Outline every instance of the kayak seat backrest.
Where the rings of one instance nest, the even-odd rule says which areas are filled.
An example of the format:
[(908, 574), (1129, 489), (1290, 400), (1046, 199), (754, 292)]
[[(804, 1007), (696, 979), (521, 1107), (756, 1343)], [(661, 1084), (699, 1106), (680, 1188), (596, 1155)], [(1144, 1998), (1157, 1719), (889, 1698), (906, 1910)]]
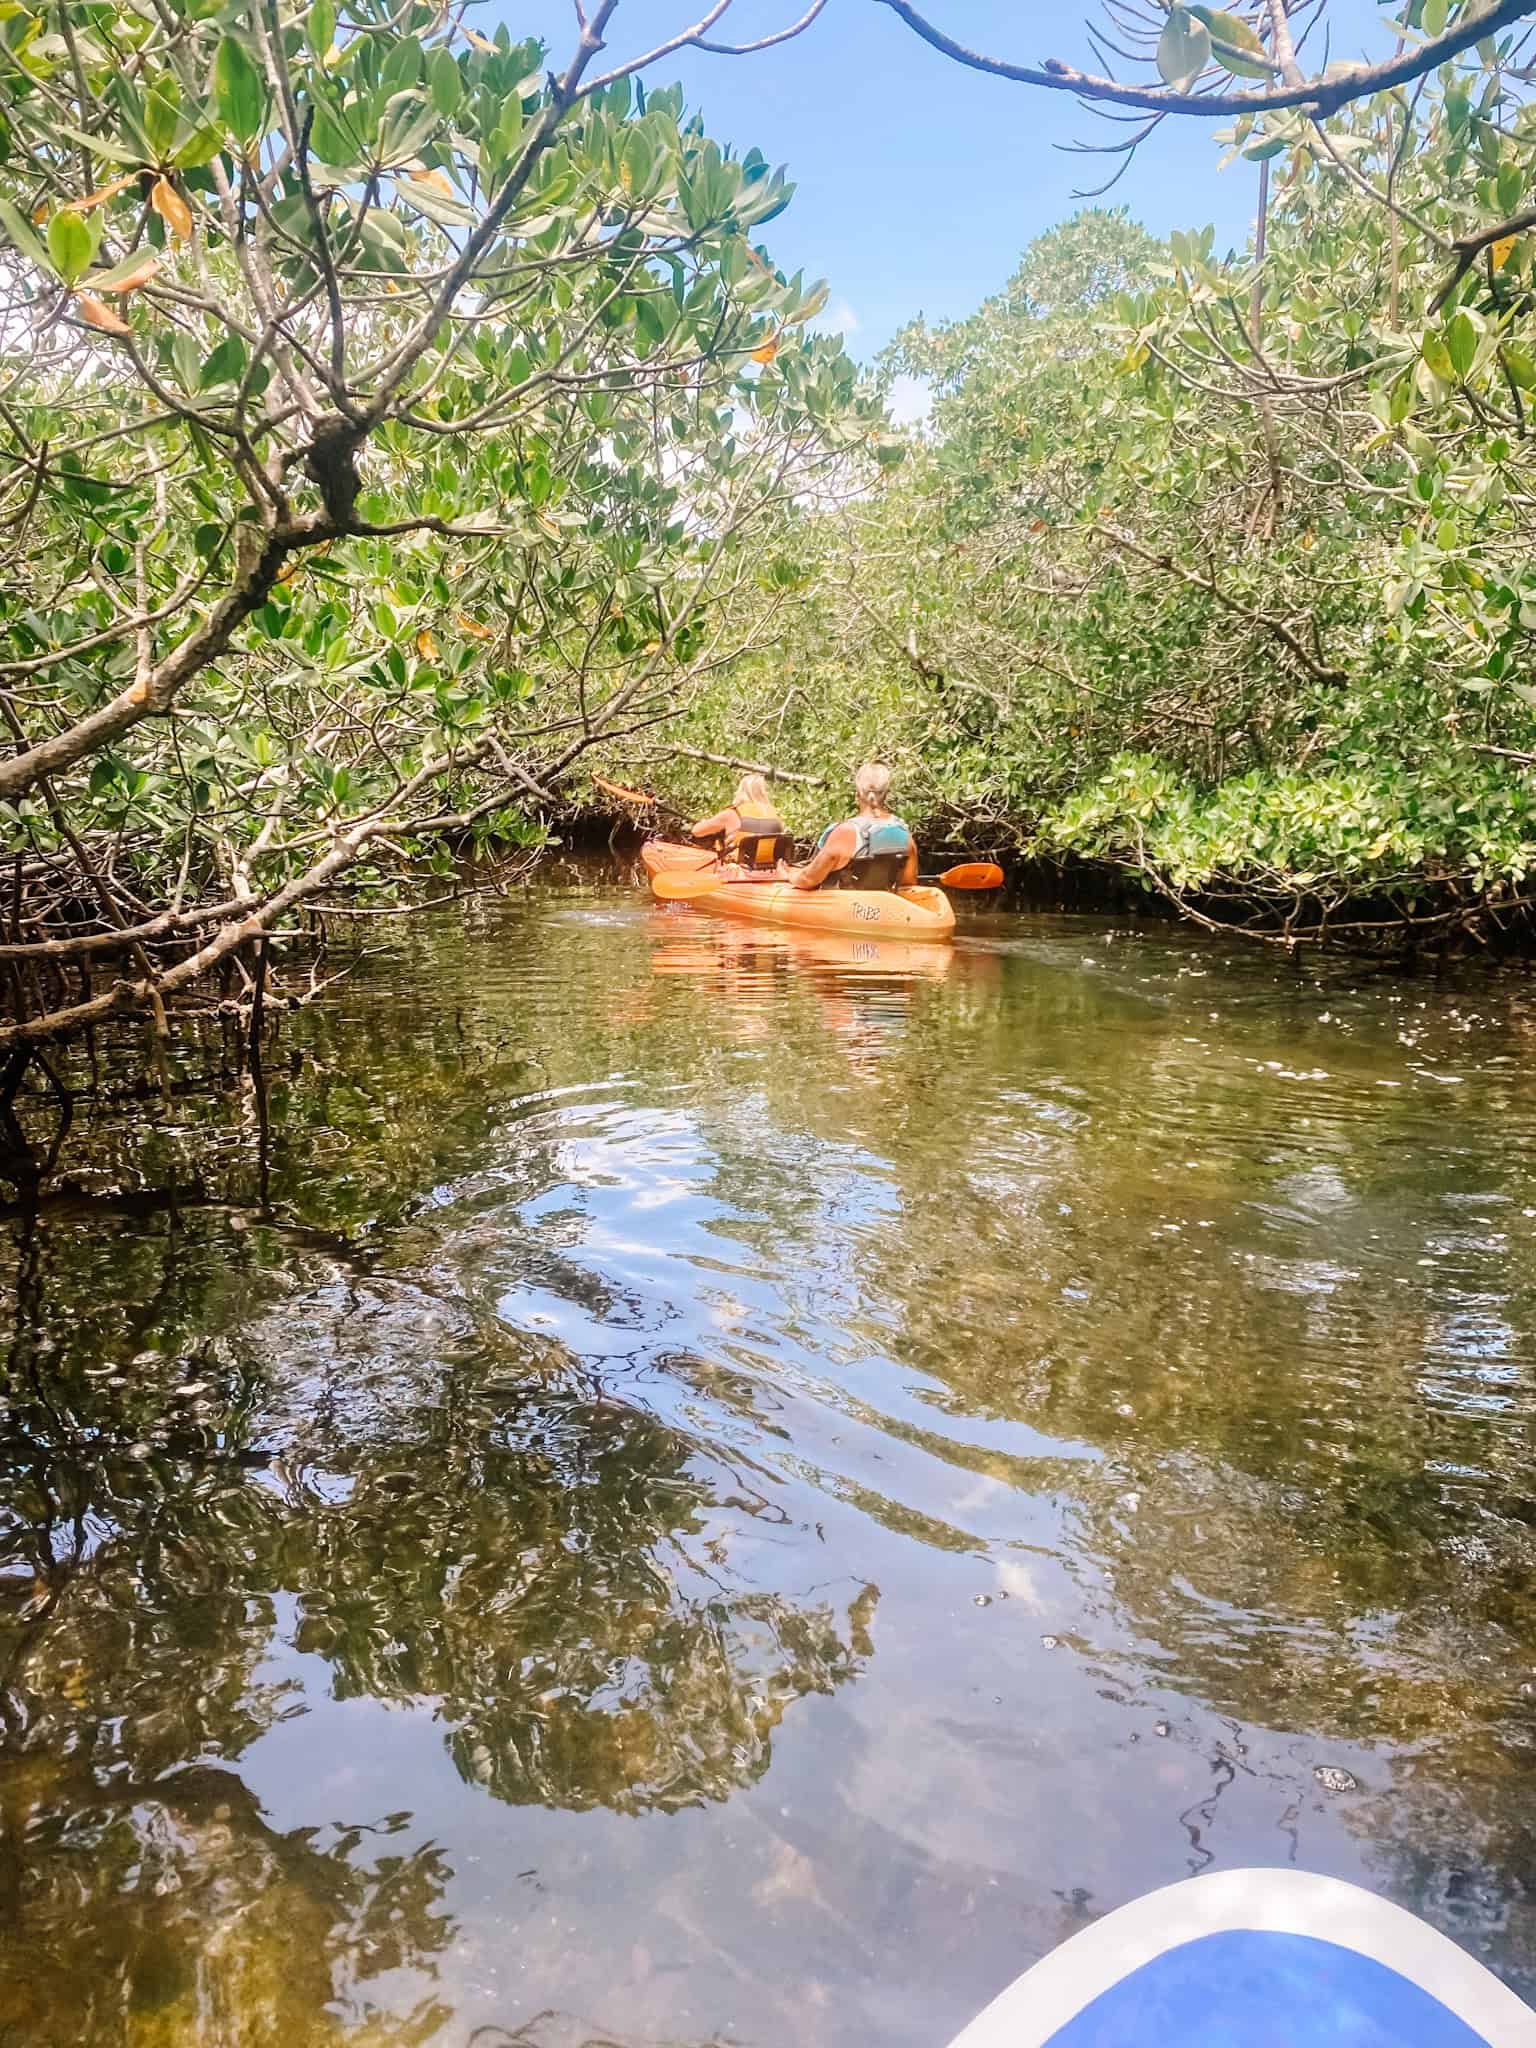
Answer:
[(840, 888), (873, 891), (891, 891), (900, 884), (906, 863), (904, 854), (879, 854), (852, 861), (829, 879), (832, 885)]
[(789, 860), (793, 852), (793, 837), (784, 831), (782, 821), (776, 818), (762, 819), (742, 817), (734, 841), (735, 858), (740, 865), (750, 868), (773, 868), (780, 859)]

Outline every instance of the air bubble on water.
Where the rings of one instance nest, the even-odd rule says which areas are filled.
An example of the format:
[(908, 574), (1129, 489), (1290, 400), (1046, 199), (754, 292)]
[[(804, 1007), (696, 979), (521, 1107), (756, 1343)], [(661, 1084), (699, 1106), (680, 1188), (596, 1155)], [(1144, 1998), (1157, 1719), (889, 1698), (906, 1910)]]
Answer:
[(1340, 1793), (1359, 1790), (1359, 1782), (1352, 1773), (1341, 1767), (1333, 1765), (1318, 1765), (1313, 1767), (1313, 1775), (1318, 1784), (1331, 1793)]

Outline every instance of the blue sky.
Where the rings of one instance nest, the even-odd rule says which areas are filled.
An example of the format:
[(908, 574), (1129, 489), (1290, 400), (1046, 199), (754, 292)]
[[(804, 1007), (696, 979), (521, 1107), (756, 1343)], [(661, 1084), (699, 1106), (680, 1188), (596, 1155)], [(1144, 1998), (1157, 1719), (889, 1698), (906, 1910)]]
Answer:
[[(798, 187), (792, 206), (764, 232), (778, 263), (829, 279), (832, 297), (823, 326), (841, 328), (851, 353), (867, 360), (915, 313), (938, 319), (964, 316), (1007, 278), (1028, 240), (1075, 210), (1074, 188), (1102, 182), (1107, 160), (1066, 154), (1052, 144), (1111, 139), (1117, 132), (1069, 98), (987, 78), (938, 56), (874, 0), (830, 0), (826, 12), (802, 38), (743, 60), (683, 52), (648, 74), (656, 84), (678, 80), (716, 138), (786, 164)], [(1246, 242), (1256, 198), (1257, 166), (1241, 163), (1218, 173), (1212, 123), (1168, 121), (1105, 204), (1124, 202), (1153, 231), (1215, 224), (1218, 249)], [(960, 41), (1026, 61), (1049, 55), (1089, 62), (1079, 7), (1012, 7), (993, 0), (931, 0), (926, 12)], [(702, 10), (696, 0), (623, 0), (608, 38), (615, 54), (651, 48)], [(570, 0), (535, 0), (528, 7), (494, 0), (471, 20), (506, 19), (515, 34), (543, 34), (556, 58), (575, 46)], [(1378, 10), (1367, 0), (1334, 0), (1332, 55), (1336, 58), (1381, 48)], [(737, 0), (731, 19), (740, 41), (782, 26), (800, 12), (805, 0)]]

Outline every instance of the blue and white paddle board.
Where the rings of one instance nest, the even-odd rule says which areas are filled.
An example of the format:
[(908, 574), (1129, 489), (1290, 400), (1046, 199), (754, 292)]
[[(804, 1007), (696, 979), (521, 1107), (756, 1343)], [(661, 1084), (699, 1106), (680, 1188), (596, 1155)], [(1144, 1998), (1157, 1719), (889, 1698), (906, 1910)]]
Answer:
[(1536, 2048), (1536, 2014), (1476, 1960), (1413, 1915), (1351, 1884), (1289, 1870), (1254, 1869), (1207, 1875), (1161, 1889), (1108, 1914), (1038, 1962), (997, 1997), (952, 2043), (950, 2048)]

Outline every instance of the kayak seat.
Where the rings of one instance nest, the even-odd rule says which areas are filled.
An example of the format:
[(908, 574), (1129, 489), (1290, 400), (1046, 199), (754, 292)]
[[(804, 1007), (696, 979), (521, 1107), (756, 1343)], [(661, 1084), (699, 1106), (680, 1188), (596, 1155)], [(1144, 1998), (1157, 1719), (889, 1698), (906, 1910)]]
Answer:
[(793, 855), (793, 839), (776, 821), (772, 826), (753, 829), (755, 821), (745, 821), (735, 840), (734, 859), (743, 868), (772, 870), (781, 859), (788, 861)]
[(893, 891), (900, 884), (906, 861), (905, 853), (875, 854), (852, 862), (827, 879), (827, 886), (868, 891)]

